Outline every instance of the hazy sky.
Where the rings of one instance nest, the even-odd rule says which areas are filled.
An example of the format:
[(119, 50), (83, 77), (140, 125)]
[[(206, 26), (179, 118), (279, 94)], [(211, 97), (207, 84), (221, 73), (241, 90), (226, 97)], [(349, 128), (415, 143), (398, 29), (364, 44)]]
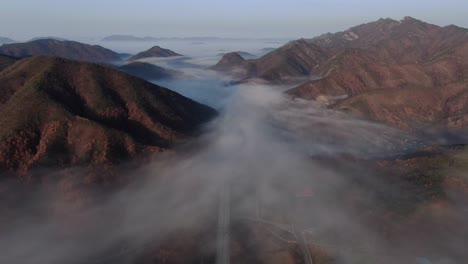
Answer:
[(394, 0), (390, 1), (364, 0), (355, 1), (345, 0), (229, 0), (94, 0), (0, 0), (0, 36), (5, 36), (21, 40), (36, 36), (55, 36), (72, 38), (89, 36), (100, 37), (112, 34), (130, 34), (140, 36), (146, 35), (168, 37), (197, 36), (244, 37), (311, 37), (321, 33), (339, 31), (358, 24), (375, 20), (381, 17), (388, 17), (399, 19), (407, 15), (429, 22), (441, 25), (454, 24), (468, 28), (468, 0)]

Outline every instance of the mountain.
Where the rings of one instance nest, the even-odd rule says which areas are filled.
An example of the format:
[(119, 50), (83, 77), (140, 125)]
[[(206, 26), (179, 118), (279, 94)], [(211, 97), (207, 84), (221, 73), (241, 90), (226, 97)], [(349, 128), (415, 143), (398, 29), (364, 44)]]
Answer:
[[(468, 44), (468, 30), (454, 26), (440, 27), (407, 17), (400, 21), (382, 20), (329, 36), (326, 42), (323, 37), (317, 39), (327, 48), (340, 51), (313, 70), (318, 75), (323, 77), (319, 80), (310, 82), (288, 91), (290, 95), (306, 99), (318, 99), (333, 108), (347, 111), (404, 129), (420, 129), (427, 126), (437, 126), (455, 128), (468, 126)], [(358, 37), (353, 40), (344, 40), (351, 32)], [(358, 45), (359, 37), (363, 39)]]
[(119, 67), (118, 69), (131, 75), (148, 80), (152, 80), (169, 79), (183, 76), (183, 73), (175, 70), (166, 69), (162, 67), (157, 66), (153, 64), (142, 62), (133, 62)]
[(53, 40), (64, 41), (68, 41), (67, 39), (58, 37), (50, 36), (46, 36), (44, 37), (35, 37), (29, 40), (28, 42), (39, 40), (50, 40), (48, 39)]
[[(246, 52), (240, 51), (236, 51), (234, 52), (229, 52), (232, 53), (236, 53), (242, 57), (242, 58), (247, 59), (252, 59), (257, 58), (257, 56), (253, 54)], [(219, 56), (223, 56), (229, 53), (221, 53), (217, 55)]]
[(103, 38), (102, 41), (130, 41), (128, 42), (137, 41), (157, 41), (158, 39), (159, 38), (149, 37), (137, 37), (130, 35), (112, 35)]
[(90, 45), (72, 41), (63, 41), (51, 39), (41, 39), (24, 43), (7, 44), (0, 47), (0, 54), (23, 58), (31, 56), (42, 55), (56, 56), (71, 59), (94, 62), (111, 62), (120, 60), (120, 55), (110, 50), (97, 45)]
[[(213, 66), (212, 69), (228, 73), (235, 68), (239, 69), (243, 69), (244, 73), (243, 79), (248, 78), (259, 78), (271, 81), (285, 80), (296, 77), (301, 77), (310, 76), (317, 65), (327, 60), (330, 55), (329, 51), (314, 44), (310, 43), (303, 39), (289, 42), (289, 43), (267, 54), (260, 58), (243, 61), (238, 60), (230, 62), (232, 55), (226, 54), (217, 65)], [(224, 67), (217, 67), (222, 64)], [(225, 64), (227, 60), (230, 64)]]
[(299, 40), (290, 42), (258, 59), (250, 61), (248, 68), (249, 76), (250, 77), (260, 78), (268, 80), (282, 80), (294, 77), (308, 76), (312, 74), (315, 67), (327, 59), (330, 55), (329, 51), (318, 46), (310, 43), (303, 39)]
[(4, 37), (0, 37), (0, 45), (5, 44), (9, 44), (17, 42), (9, 38)]
[(223, 55), (221, 60), (215, 65), (211, 67), (210, 68), (210, 69), (218, 71), (231, 71), (236, 67), (242, 67), (246, 62), (246, 61), (239, 53), (235, 52), (230, 52), (232, 53), (227, 53)]
[(131, 35), (113, 35), (102, 38), (102, 41), (121, 41), (138, 42), (143, 41), (151, 42), (168, 40), (177, 41), (210, 41), (223, 40), (222, 38), (212, 37), (185, 37), (181, 38), (177, 37), (154, 37), (148, 36), (142, 37), (138, 37)]
[(401, 22), (393, 19), (387, 18), (353, 27), (345, 31), (332, 34), (333, 33), (327, 33), (311, 39), (307, 41), (309, 42), (322, 47), (335, 48), (360, 48), (375, 44), (384, 39), (389, 37), (393, 29), (401, 24)]
[(130, 158), (140, 155), (160, 152), (191, 137), (199, 125), (215, 116), (215, 110), (184, 97), (172, 91), (137, 78), (106, 66), (54, 57), (37, 56), (20, 60), (0, 73), (0, 171), (12, 171), (26, 174), (34, 168), (44, 167), (97, 166), (117, 164)]
[(292, 78), (313, 76), (315, 77), (327, 75), (328, 71), (338, 69), (337, 65), (351, 68), (361, 63), (363, 59), (370, 61), (377, 61), (381, 63), (411, 63), (424, 60), (441, 53), (448, 52), (457, 43), (463, 42), (467, 35), (466, 30), (455, 26), (441, 27), (429, 24), (410, 17), (406, 17), (400, 21), (389, 19), (383, 19), (351, 28), (345, 31), (333, 34), (329, 33), (312, 39), (301, 39), (293, 41), (279, 48), (272, 51), (260, 58), (234, 64), (229, 67), (222, 67), (221, 71), (228, 73), (233, 69), (241, 69), (245, 72), (241, 79), (252, 78), (259, 78), (271, 81), (285, 81)]
[(139, 53), (129, 58), (128, 61), (133, 61), (146, 58), (157, 57), (165, 57), (182, 56), (182, 55), (168, 49), (165, 49), (158, 46), (155, 46), (145, 51)]

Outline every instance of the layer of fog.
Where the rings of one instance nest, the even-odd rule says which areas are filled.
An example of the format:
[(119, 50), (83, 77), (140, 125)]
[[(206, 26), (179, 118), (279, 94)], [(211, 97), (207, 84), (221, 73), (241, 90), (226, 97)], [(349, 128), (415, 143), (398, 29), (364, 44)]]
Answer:
[(139, 52), (144, 51), (154, 46), (158, 46), (169, 49), (189, 57), (197, 57), (201, 58), (213, 56), (222, 53), (237, 51), (242, 51), (257, 55), (265, 54), (265, 48), (277, 48), (285, 44), (288, 41), (282, 40), (275, 41), (249, 40), (237, 40), (237, 41), (218, 39), (220, 40), (207, 40), (202, 42), (198, 42), (187, 40), (167, 40), (143, 42), (110, 41), (96, 41), (84, 39), (83, 42), (91, 44), (96, 44), (115, 51), (114, 52), (135, 54)]
[[(155, 64), (185, 71), (191, 78), (156, 83), (219, 109), (220, 116), (204, 128), (205, 132), (200, 138), (169, 153), (157, 156), (155, 160), (137, 170), (128, 173), (135, 183), (102, 200), (96, 199), (75, 209), (58, 193), (48, 189), (40, 190), (26, 210), (14, 213), (2, 226), (0, 263), (60, 263), (129, 263), (149, 245), (156, 245), (179, 230), (202, 229), (213, 230), (217, 215), (216, 206), (221, 186), (230, 186), (233, 199), (233, 217), (257, 217), (255, 205), (258, 199), (263, 206), (261, 217), (287, 224), (294, 224), (305, 230), (310, 230), (320, 240), (345, 248), (358, 245), (374, 252), (386, 251), (385, 241), (365, 224), (346, 198), (351, 193), (371, 203), (374, 197), (354, 184), (357, 178), (372, 185), (372, 172), (358, 166), (346, 171), (338, 170), (319, 160), (346, 156), (371, 158), (397, 154), (424, 146), (424, 142), (400, 131), (378, 124), (351, 118), (343, 114), (322, 108), (314, 102), (288, 99), (282, 92), (289, 87), (270, 86), (253, 83), (227, 87), (228, 79), (204, 68), (205, 59), (200, 56), (184, 62), (169, 60), (154, 60)], [(287, 199), (309, 189), (313, 190), (314, 198), (305, 211), (294, 211)], [(340, 232), (339, 238), (326, 241), (327, 237)], [(214, 240), (205, 247), (214, 251)]]

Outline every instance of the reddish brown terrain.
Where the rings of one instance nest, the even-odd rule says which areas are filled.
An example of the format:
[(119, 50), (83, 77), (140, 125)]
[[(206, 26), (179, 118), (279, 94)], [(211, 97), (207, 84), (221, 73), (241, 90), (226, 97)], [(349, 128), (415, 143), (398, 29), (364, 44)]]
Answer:
[(384, 19), (354, 27), (346, 31), (333, 34), (329, 33), (309, 40), (303, 39), (291, 42), (258, 59), (252, 60), (244, 60), (229, 53), (212, 69), (233, 74), (239, 79), (259, 78), (271, 81), (286, 81), (291, 78), (313, 76), (320, 78), (290, 90), (287, 94), (306, 99), (318, 100), (331, 108), (348, 111), (363, 117), (408, 130), (430, 127), (446, 127), (457, 129), (468, 126), (468, 30), (453, 25), (442, 27), (426, 23), (407, 16), (401, 21)]
[(162, 48), (158, 46), (155, 46), (145, 51), (139, 53), (129, 58), (128, 61), (135, 61), (141, 59), (156, 57), (166, 57), (183, 56), (171, 50)]
[[(257, 59), (245, 60), (232, 60), (232, 54), (226, 54), (219, 64), (213, 68), (220, 71), (227, 72), (235, 68), (242, 68), (244, 72), (244, 78), (260, 78), (272, 81), (283, 81), (295, 77), (318, 76), (326, 76), (333, 71), (339, 71), (356, 67), (363, 67), (370, 63), (381, 65), (396, 64), (401, 65), (421, 63), (425, 61), (448, 57), (465, 51), (452, 51), (452, 49), (464, 49), (467, 37), (467, 29), (454, 26), (441, 27), (423, 22), (410, 17), (406, 17), (400, 21), (389, 19), (383, 19), (351, 28), (346, 31), (333, 34), (329, 33), (312, 39), (302, 39), (291, 42)], [(370, 69), (375, 65), (368, 65)]]
[[(356, 26), (342, 32), (334, 33), (327, 33), (311, 39), (308, 41), (322, 47), (335, 49), (356, 48), (360, 48), (369, 46), (374, 44), (389, 37), (394, 27), (399, 26), (401, 22), (388, 18), (385, 19), (380, 19), (376, 21)], [(412, 19), (408, 17), (404, 19)]]
[[(407, 17), (403, 21), (383, 20), (351, 29), (343, 33), (324, 36), (311, 40), (328, 48), (341, 51), (315, 69), (315, 73), (323, 78), (319, 80), (307, 83), (287, 92), (294, 96), (307, 99), (318, 99), (333, 108), (348, 111), (404, 129), (414, 129), (423, 126), (445, 126), (457, 128), (466, 126), (468, 122), (468, 30), (454, 26), (440, 27)], [(361, 44), (359, 35), (364, 39)]]
[[(378, 229), (385, 230), (389, 239), (396, 248), (400, 248), (409, 253), (420, 252), (444, 252), (463, 262), (467, 257), (466, 252), (458, 246), (466, 238), (466, 231), (463, 227), (466, 221), (465, 206), (468, 201), (468, 184), (466, 174), (468, 167), (468, 148), (466, 145), (445, 147), (440, 146), (430, 147), (412, 154), (379, 161), (374, 164), (379, 175), (385, 177), (390, 186), (394, 185), (399, 189), (398, 198), (393, 199), (383, 196), (382, 201), (378, 201), (386, 211), (376, 218), (375, 225), (379, 225)], [(451, 242), (443, 241), (445, 237), (449, 237)], [(440, 240), (432, 239), (437, 236)]]
[[(270, 63), (261, 70), (280, 69), (274, 73), (270, 70), (268, 75), (261, 73), (253, 76), (274, 80), (283, 79), (287, 76), (314, 75), (321, 76), (321, 80), (309, 82), (287, 92), (294, 96), (307, 99), (317, 99), (332, 108), (351, 112), (404, 129), (412, 129), (428, 126), (438, 126), (456, 128), (465, 127), (468, 123), (468, 98), (468, 30), (454, 26), (440, 27), (407, 17), (401, 21), (386, 19), (352, 28), (344, 32), (324, 35), (307, 41), (301, 40), (289, 44), (254, 62), (255, 66), (268, 59)], [(281, 68), (281, 55), (289, 63)], [(294, 47), (289, 53), (284, 50), (288, 47)], [(322, 56), (309, 56), (318, 54)]]
[(242, 71), (241, 79), (254, 78), (259, 78), (271, 81), (287, 80), (296, 77), (305, 77), (313, 74), (313, 69), (319, 64), (327, 59), (331, 55), (329, 50), (320, 47), (310, 43), (303, 39), (299, 40), (293, 41), (273, 51), (258, 59), (241, 60), (232, 53), (225, 54), (219, 63), (211, 68), (221, 72), (229, 73), (233, 70), (237, 72)]
[(169, 90), (152, 84), (108, 67), (53, 57), (38, 56), (21, 60), (0, 72), (0, 171), (19, 172), (26, 175), (34, 167), (45, 167), (93, 166), (107, 164), (115, 164), (142, 153), (152, 153), (159, 152), (189, 137), (199, 125), (215, 116), (215, 111)]
[(65, 41), (53, 39), (39, 39), (24, 43), (17, 43), (0, 46), (0, 54), (21, 58), (39, 55), (45, 55), (54, 56), (77, 60), (95, 62), (113, 62), (121, 60), (119, 54), (98, 45), (90, 45), (72, 41)]

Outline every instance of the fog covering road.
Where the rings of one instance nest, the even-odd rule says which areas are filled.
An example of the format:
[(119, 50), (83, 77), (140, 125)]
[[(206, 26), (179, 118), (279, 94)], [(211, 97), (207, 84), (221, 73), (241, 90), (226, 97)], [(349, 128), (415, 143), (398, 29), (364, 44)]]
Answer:
[(224, 184), (220, 192), (219, 208), (218, 219), (217, 236), (216, 253), (216, 264), (230, 264), (230, 202), (230, 192), (228, 187)]

